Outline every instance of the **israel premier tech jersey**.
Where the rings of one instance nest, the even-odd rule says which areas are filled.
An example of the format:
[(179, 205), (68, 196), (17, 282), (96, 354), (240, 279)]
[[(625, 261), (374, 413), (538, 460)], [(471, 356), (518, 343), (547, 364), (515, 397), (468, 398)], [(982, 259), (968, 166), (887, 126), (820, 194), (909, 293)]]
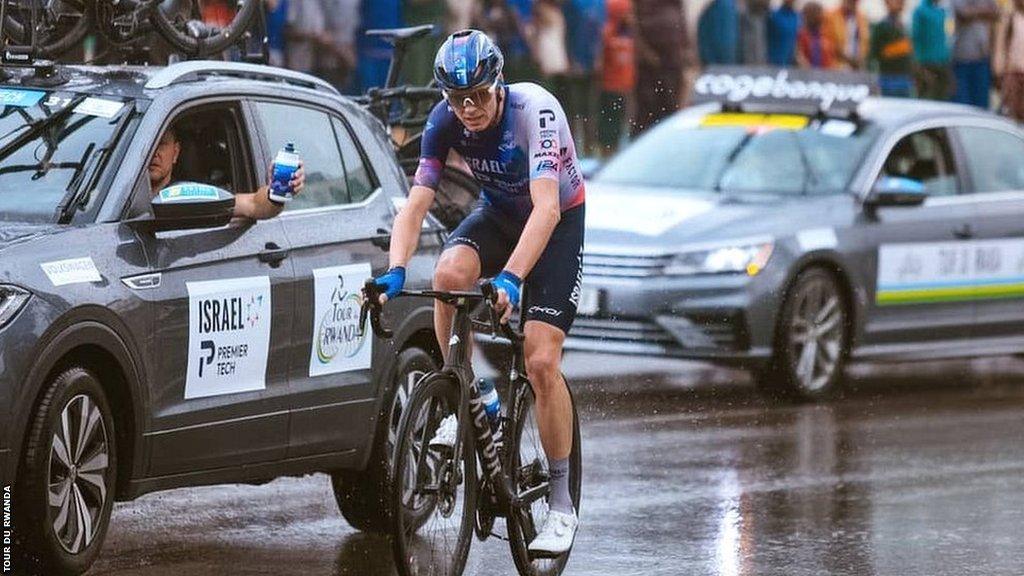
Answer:
[(507, 85), (502, 117), (498, 125), (477, 133), (466, 129), (444, 99), (436, 105), (429, 116), (423, 136), (420, 161), (413, 183), (436, 190), (450, 150), (455, 150), (464, 158), (481, 187), (481, 196), (485, 204), (516, 220), (526, 221), (533, 208), (529, 187), (530, 179), (545, 178), (558, 181), (561, 212), (584, 204), (585, 191), (565, 113), (556, 98), (543, 88), (530, 82)]

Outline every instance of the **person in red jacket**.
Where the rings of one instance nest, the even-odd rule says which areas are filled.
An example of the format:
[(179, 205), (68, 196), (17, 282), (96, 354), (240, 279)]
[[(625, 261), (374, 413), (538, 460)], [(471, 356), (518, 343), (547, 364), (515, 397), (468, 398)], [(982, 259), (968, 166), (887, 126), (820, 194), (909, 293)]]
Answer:
[(603, 32), (602, 79), (601, 110), (599, 129), (600, 151), (603, 157), (615, 150), (622, 136), (627, 102), (628, 98), (636, 86), (635, 35), (632, 0), (607, 0), (607, 19)]
[(838, 60), (834, 45), (828, 36), (824, 32), (824, 11), (822, 5), (812, 0), (803, 7), (803, 25), (798, 33), (797, 42), (797, 60), (802, 68), (831, 69), (837, 66)]

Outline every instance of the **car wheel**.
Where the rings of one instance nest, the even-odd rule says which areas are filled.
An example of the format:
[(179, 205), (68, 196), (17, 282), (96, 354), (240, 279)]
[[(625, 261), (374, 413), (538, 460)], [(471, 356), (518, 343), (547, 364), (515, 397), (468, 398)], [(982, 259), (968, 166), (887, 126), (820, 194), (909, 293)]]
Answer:
[(802, 400), (822, 400), (834, 394), (839, 386), (849, 347), (848, 306), (838, 282), (833, 274), (821, 268), (812, 268), (801, 273), (792, 285), (782, 307), (775, 336), (774, 353), (769, 365), (759, 376), (759, 382), (765, 391), (779, 393), (788, 398)]
[(362, 471), (339, 471), (332, 474), (332, 486), (336, 501), (343, 516), (350, 525), (361, 531), (386, 533), (389, 527), (387, 513), (388, 478), (399, 422), (404, 409), (408, 402), (414, 386), (422, 376), (436, 368), (436, 362), (430, 354), (419, 348), (408, 348), (399, 355), (393, 384), (389, 388), (379, 416), (370, 459), (366, 469)]
[(76, 575), (85, 572), (98, 556), (108, 527), (114, 498), (116, 478), (116, 438), (111, 410), (99, 381), (93, 373), (80, 367), (72, 367), (63, 371), (51, 382), (35, 412), (28, 435), (14, 500), (19, 546), (29, 569), (48, 575)]

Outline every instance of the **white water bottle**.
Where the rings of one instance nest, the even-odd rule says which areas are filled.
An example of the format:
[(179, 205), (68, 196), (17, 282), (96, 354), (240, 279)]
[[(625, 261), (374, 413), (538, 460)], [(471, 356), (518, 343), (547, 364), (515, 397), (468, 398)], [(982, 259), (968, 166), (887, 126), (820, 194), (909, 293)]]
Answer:
[(293, 193), (290, 182), (299, 167), (300, 158), (293, 142), (289, 142), (276, 154), (272, 169), (272, 177), (268, 194), (269, 199), (279, 204), (284, 204), (291, 201)]

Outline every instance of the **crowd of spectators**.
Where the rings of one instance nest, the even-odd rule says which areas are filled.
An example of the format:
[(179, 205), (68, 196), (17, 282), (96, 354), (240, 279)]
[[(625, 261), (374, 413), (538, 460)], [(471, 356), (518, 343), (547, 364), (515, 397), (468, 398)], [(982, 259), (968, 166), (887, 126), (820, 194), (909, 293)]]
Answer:
[[(580, 150), (587, 155), (603, 156), (686, 103), (686, 80), (704, 65), (766, 65), (876, 72), (882, 94), (890, 96), (948, 99), (985, 108), (997, 106), (1019, 121), (1024, 121), (1024, 0), (922, 0), (907, 13), (906, 0), (883, 0), (886, 14), (872, 23), (857, 0), (798, 0), (265, 0), (271, 63), (321, 76), (351, 95), (385, 82), (391, 54), (388, 44), (363, 33), (369, 29), (434, 24), (435, 34), (419, 42), (406, 58), (402, 80), (423, 85), (429, 82), (434, 53), (447, 34), (468, 27), (483, 29), (494, 38), (506, 54), (505, 81), (536, 81), (557, 94), (570, 117)], [(209, 18), (224, 17), (211, 8)]]

